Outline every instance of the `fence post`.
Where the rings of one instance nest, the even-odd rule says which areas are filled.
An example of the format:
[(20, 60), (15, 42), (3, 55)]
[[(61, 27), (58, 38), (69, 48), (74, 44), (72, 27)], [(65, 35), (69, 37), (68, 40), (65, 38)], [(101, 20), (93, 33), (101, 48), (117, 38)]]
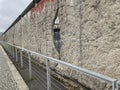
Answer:
[(115, 90), (116, 86), (116, 82), (115, 80), (112, 84), (112, 90)]
[(31, 59), (31, 55), (32, 54), (28, 53), (29, 65), (29, 78), (31, 81), (32, 77), (32, 72)]
[(20, 50), (20, 54), (21, 62), (21, 68), (23, 68), (23, 57), (22, 50)]
[(15, 57), (14, 48), (15, 47), (11, 47), (13, 48), (13, 59)]
[(116, 90), (120, 90), (120, 81), (117, 81), (116, 86)]
[(11, 57), (13, 55), (12, 46), (10, 46), (11, 51), (10, 49), (11, 52), (10, 53)]
[(16, 52), (16, 62), (18, 62), (18, 59), (17, 48), (15, 48)]
[(47, 90), (51, 90), (51, 82), (50, 69), (50, 63), (49, 59), (46, 59), (46, 67), (47, 79)]

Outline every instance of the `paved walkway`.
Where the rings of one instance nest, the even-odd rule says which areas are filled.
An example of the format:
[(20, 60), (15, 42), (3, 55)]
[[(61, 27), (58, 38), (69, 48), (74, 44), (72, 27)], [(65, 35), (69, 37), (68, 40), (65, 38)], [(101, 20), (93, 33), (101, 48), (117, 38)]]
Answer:
[(10, 60), (1, 46), (0, 47), (0, 90), (28, 90), (28, 88), (21, 77), (16, 69)]

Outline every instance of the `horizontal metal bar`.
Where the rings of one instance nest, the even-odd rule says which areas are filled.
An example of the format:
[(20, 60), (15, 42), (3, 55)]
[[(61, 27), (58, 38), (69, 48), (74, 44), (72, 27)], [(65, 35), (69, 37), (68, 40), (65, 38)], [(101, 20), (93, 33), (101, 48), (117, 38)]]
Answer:
[(78, 71), (91, 76), (105, 81), (108, 82), (112, 83), (117, 81), (117, 79), (112, 78), (98, 73), (91, 71), (81, 67), (76, 66), (66, 62), (56, 59), (55, 59), (51, 57), (46, 56), (41, 54), (27, 49), (14, 45), (13, 45), (9, 43), (5, 42), (7, 44), (22, 50), (30, 53), (38, 56), (41, 57), (45, 58), (45, 60), (49, 60), (63, 65), (68, 67), (69, 68), (73, 69), (74, 70)]

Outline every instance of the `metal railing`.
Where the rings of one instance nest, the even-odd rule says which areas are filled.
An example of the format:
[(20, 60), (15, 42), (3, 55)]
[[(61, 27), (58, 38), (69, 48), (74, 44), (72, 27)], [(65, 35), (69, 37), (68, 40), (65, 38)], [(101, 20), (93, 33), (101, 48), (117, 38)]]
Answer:
[[(46, 67), (47, 81), (47, 90), (51, 90), (51, 79), (50, 75), (51, 77), (50, 72), (50, 62), (54, 62), (65, 66), (73, 70), (84, 73), (85, 74), (89, 75), (95, 78), (102, 80), (106, 82), (108, 82), (112, 84), (112, 90), (120, 90), (119, 87), (120, 89), (120, 81), (116, 80), (118, 79), (111, 78), (107, 76), (101, 75), (103, 74), (96, 73), (92, 71), (88, 70), (84, 68), (79, 67), (63, 61), (56, 59), (55, 59), (51, 57), (46, 56), (36, 52), (23, 48), (12, 44), (5, 42), (1, 42), (10, 46), (11, 46), (12, 49), (12, 53), (13, 57), (16, 57), (16, 61), (18, 61), (17, 49), (21, 50), (20, 51), (21, 68), (23, 68), (23, 57), (22, 52), (24, 51), (28, 53), (29, 65), (29, 76), (30, 80), (32, 78), (31, 59), (31, 55), (37, 55), (39, 57), (43, 57), (46, 62)], [(14, 50), (15, 47), (15, 52)]]

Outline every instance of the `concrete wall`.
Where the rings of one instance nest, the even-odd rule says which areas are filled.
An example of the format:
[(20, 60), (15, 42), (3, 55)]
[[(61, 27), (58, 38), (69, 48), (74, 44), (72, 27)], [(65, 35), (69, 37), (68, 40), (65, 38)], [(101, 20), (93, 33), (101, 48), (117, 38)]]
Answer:
[[(78, 66), (84, 67), (90, 70), (118, 79), (120, 79), (120, 70), (119, 72), (120, 64), (120, 19), (120, 1), (118, 0), (65, 0), (53, 0), (52, 2), (46, 1), (48, 2), (44, 2), (44, 8), (40, 8), (36, 7), (38, 11), (32, 10), (27, 14), (14, 26), (5, 34), (5, 40), (9, 42), (23, 47), (40, 53), (46, 55), (63, 60), (64, 61), (71, 63)], [(57, 12), (57, 7), (59, 7), (58, 13), (57, 16), (59, 17), (60, 25), (60, 33), (61, 39), (60, 44), (61, 42), (60, 54), (56, 49), (54, 44), (53, 33), (53, 23), (55, 16)], [(64, 73), (64, 74), (69, 75), (70, 72), (73, 79), (75, 75), (74, 71), (69, 70), (65, 68), (63, 68), (59, 65), (57, 65), (57, 69)], [(95, 83), (92, 83), (87, 81), (85, 82), (85, 79), (90, 77), (82, 75), (84, 79), (79, 78), (80, 83), (91, 83), (87, 86), (94, 89), (96, 88)], [(103, 84), (104, 88), (99, 88), (96, 90), (102, 90), (110, 86), (104, 85)], [(91, 81), (95, 81), (94, 79), (90, 79)], [(99, 82), (98, 85), (102, 85)]]

